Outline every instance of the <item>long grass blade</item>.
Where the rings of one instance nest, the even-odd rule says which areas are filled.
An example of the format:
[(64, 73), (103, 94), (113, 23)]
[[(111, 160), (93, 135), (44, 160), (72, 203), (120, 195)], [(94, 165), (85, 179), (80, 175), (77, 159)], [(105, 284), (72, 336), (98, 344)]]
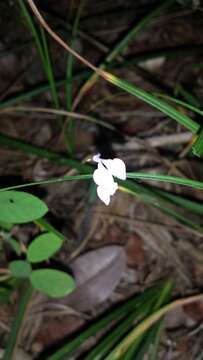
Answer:
[(42, 25), (47, 31), (66, 51), (70, 52), (79, 60), (85, 65), (87, 66), (98, 74), (103, 78), (109, 82), (131, 94), (158, 109), (187, 128), (191, 131), (196, 134), (200, 129), (200, 125), (191, 119), (187, 116), (178, 112), (175, 108), (153, 96), (149, 93), (131, 84), (126, 81), (122, 80), (111, 74), (106, 72), (99, 68), (95, 66), (86, 59), (80, 55), (60, 38), (49, 26), (40, 13), (32, 0), (27, 0), (34, 13)]
[(117, 347), (117, 348), (112, 351), (106, 358), (105, 360), (121, 360), (126, 352), (127, 349), (132, 345), (135, 340), (136, 339), (143, 334), (165, 315), (170, 311), (174, 309), (179, 306), (181, 306), (192, 303), (198, 301), (199, 301), (203, 298), (203, 294), (198, 294), (200, 295), (196, 295), (183, 299), (176, 300), (167, 305), (164, 306), (156, 311), (145, 320), (142, 322), (128, 335), (126, 337)]
[(39, 107), (32, 107), (18, 106), (16, 107), (8, 107), (4, 109), (0, 110), (0, 115), (6, 113), (24, 112), (29, 113), (42, 113), (59, 116), (67, 116), (71, 118), (88, 121), (89, 122), (94, 123), (98, 125), (106, 128), (113, 131), (116, 131), (116, 128), (112, 125), (102, 120), (83, 114), (74, 112), (70, 112), (62, 109), (58, 109)]
[[(6, 108), (6, 107), (15, 105), (19, 103), (24, 102), (31, 99), (36, 96), (40, 95), (47, 92), (51, 90), (50, 82), (45, 84), (37, 85), (30, 90), (22, 91), (24, 92), (19, 92), (12, 96), (7, 98), (3, 101), (0, 102), (0, 109)], [(74, 75), (74, 79), (75, 81), (82, 80), (86, 79), (90, 73), (88, 70)], [(61, 79), (63, 80), (57, 80), (56, 83), (56, 87), (59, 88), (65, 85), (65, 84), (67, 80), (65, 79)]]
[(41, 42), (39, 36), (38, 31), (37, 33), (36, 27), (32, 18), (30, 15), (29, 11), (28, 11), (26, 6), (24, 0), (18, 0), (22, 13), (26, 21), (30, 31), (35, 41), (37, 49), (41, 58), (43, 64), (44, 60), (44, 54)]
[[(136, 39), (134, 38), (149, 25), (152, 19), (157, 16), (165, 9), (169, 7), (174, 1), (175, 0), (166, 0), (154, 10), (149, 14), (146, 16), (127, 33), (113, 48), (107, 55), (104, 60), (99, 66), (100, 69), (105, 70), (110, 63), (118, 57), (129, 43), (132, 39)], [(87, 91), (91, 90), (90, 89), (95, 83), (98, 79), (100, 74), (94, 73), (85, 83), (80, 90), (74, 102), (73, 108), (75, 109)]]
[(166, 95), (164, 94), (158, 93), (154, 93), (154, 95), (161, 98), (169, 101), (176, 104), (188, 109), (194, 112), (195, 113), (196, 113), (203, 116), (203, 111), (198, 108), (198, 107), (184, 101), (178, 99), (171, 96)]
[(136, 179), (148, 180), (155, 181), (165, 182), (172, 183), (180, 185), (202, 190), (203, 188), (203, 182), (192, 180), (190, 179), (173, 176), (156, 174), (149, 174), (140, 172), (136, 173), (132, 173), (127, 173), (127, 178)]
[(13, 356), (18, 339), (19, 334), (23, 321), (26, 310), (30, 299), (32, 294), (33, 289), (32, 289), (31, 285), (26, 283), (25, 286), (24, 291), (21, 295), (21, 299), (19, 305), (17, 313), (14, 320), (8, 340), (6, 346), (5, 352), (3, 358), (3, 360), (10, 360), (14, 357)]
[(24, 0), (18, 0), (21, 8), (22, 13), (27, 23), (29, 29), (35, 41), (37, 49), (39, 53), (43, 67), (50, 85), (50, 87), (54, 104), (57, 108), (59, 105), (58, 95), (57, 93), (55, 80), (54, 75), (53, 68), (50, 55), (44, 28), (41, 25), (38, 32), (37, 28), (25, 4)]
[(150, 297), (152, 298), (146, 300), (146, 302), (143, 302), (141, 306), (135, 311), (131, 314), (125, 319), (120, 321), (120, 323), (115, 325), (117, 326), (116, 327), (100, 341), (98, 345), (94, 347), (92, 351), (83, 359), (85, 360), (93, 360), (95, 359), (100, 360), (104, 358), (113, 347), (113, 346), (117, 344), (120, 339), (131, 329), (134, 321), (139, 318), (139, 319), (149, 315), (151, 308), (152, 310), (152, 305), (157, 297)]
[(123, 318), (132, 311), (139, 308), (143, 303), (152, 298), (159, 295), (161, 287), (155, 287), (145, 290), (143, 294), (134, 297), (126, 301), (118, 307), (114, 309), (109, 313), (103, 316), (94, 323), (89, 325), (89, 327), (85, 330), (77, 337), (71, 341), (70, 341), (64, 346), (57, 351), (46, 360), (62, 360), (65, 356), (68, 360), (70, 356), (73, 352), (75, 350), (89, 338), (94, 335), (98, 332), (106, 328), (112, 321), (119, 320)]
[(183, 215), (173, 207), (171, 205), (169, 201), (164, 201), (164, 199), (162, 198), (157, 197), (155, 193), (152, 191), (135, 182), (130, 181), (126, 181), (125, 184), (125, 188), (122, 183), (121, 185), (120, 183), (121, 190), (130, 194), (137, 198), (140, 201), (160, 210), (164, 213), (176, 220), (181, 224), (191, 229), (195, 230), (198, 234), (202, 236), (203, 234), (203, 228), (197, 223), (191, 220), (185, 215)]
[[(153, 342), (157, 341), (158, 343), (158, 335), (160, 335), (161, 334), (159, 324), (155, 324), (151, 329), (137, 338), (127, 350), (125, 356), (122, 360), (142, 360), (147, 352), (148, 352)], [(170, 298), (173, 286), (173, 285), (172, 281), (168, 280), (163, 287), (155, 304), (151, 310), (151, 314), (154, 311), (158, 310), (160, 308), (168, 302)], [(158, 322), (162, 322), (162, 319), (161, 321)]]
[[(68, 56), (66, 72), (66, 80), (67, 78), (66, 87), (66, 107), (68, 111), (72, 111), (73, 95), (73, 72), (74, 56), (70, 53), (69, 52)], [(75, 142), (76, 130), (75, 121), (72, 119), (67, 118), (65, 121), (64, 128), (64, 135), (66, 144), (70, 155), (73, 156), (73, 155), (75, 151)], [(81, 0), (76, 15), (72, 30), (71, 39), (71, 47), (73, 47), (76, 37), (80, 20), (81, 14), (85, 4), (85, 0)]]
[(141, 89), (132, 84), (120, 79), (113, 75), (109, 73), (104, 72), (104, 76), (106, 80), (115, 85), (121, 89), (133, 95), (147, 103), (151, 105), (155, 108), (159, 110), (167, 115), (171, 118), (175, 120), (180, 124), (188, 129), (193, 133), (195, 134), (199, 131), (200, 127), (200, 125), (196, 122), (191, 119), (186, 115), (181, 113), (170, 105), (154, 96), (152, 94)]
[(41, 40), (43, 48), (44, 56), (44, 62), (43, 60), (44, 69), (46, 73), (48, 80), (49, 80), (51, 92), (54, 105), (58, 108), (59, 106), (59, 99), (56, 84), (53, 67), (49, 49), (48, 45), (47, 40), (46, 34), (44, 28), (41, 26), (40, 25)]
[[(199, 234), (203, 234), (203, 229), (197, 224), (190, 220), (185, 216), (181, 215), (180, 212), (171, 207), (170, 201), (160, 197), (162, 195), (157, 196), (157, 194), (149, 189), (143, 185), (128, 180), (124, 182), (122, 181), (119, 182), (120, 186), (120, 189), (131, 194), (141, 201), (159, 209), (165, 213), (191, 229), (196, 230)], [(48, 159), (55, 162), (60, 165), (66, 165), (79, 171), (83, 175), (77, 175), (80, 177), (75, 179), (82, 179), (83, 176), (92, 177), (92, 167), (88, 165), (59, 154), (51, 150), (45, 149), (38, 146), (27, 143), (25, 141), (19, 140), (3, 134), (0, 134), (0, 144), (16, 149), (28, 154), (33, 154), (39, 157)], [(57, 179), (56, 178), (56, 182), (64, 181), (63, 177), (61, 180)], [(201, 187), (201, 183), (196, 184), (196, 181), (195, 184)], [(148, 177), (149, 173), (145, 176)], [(19, 186), (22, 188), (22, 184)], [(53, 182), (53, 179), (50, 181)]]

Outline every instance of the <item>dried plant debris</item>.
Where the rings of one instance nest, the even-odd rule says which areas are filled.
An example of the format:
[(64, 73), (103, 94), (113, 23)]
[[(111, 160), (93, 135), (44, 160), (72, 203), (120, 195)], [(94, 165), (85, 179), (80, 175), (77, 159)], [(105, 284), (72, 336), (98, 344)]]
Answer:
[(72, 307), (78, 311), (82, 311), (85, 312), (90, 311), (108, 299), (118, 285), (126, 270), (126, 256), (123, 248), (118, 246), (109, 246), (88, 252), (78, 257), (70, 266), (73, 272), (77, 285), (76, 290), (65, 299), (61, 300), (66, 304)]

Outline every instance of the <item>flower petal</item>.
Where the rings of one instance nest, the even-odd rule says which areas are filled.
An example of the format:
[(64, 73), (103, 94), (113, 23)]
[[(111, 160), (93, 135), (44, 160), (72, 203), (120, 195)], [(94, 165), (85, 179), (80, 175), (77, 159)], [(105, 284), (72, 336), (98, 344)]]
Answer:
[(98, 154), (94, 155), (92, 159), (93, 161), (98, 163), (101, 162), (101, 157), (100, 159), (101, 155), (99, 152)]
[(101, 201), (105, 203), (105, 205), (109, 205), (110, 201), (110, 194), (104, 187), (100, 186), (98, 186), (97, 189), (97, 194)]
[(126, 178), (126, 168), (125, 164), (122, 159), (116, 158), (112, 159), (114, 160), (108, 159), (102, 159), (102, 162), (110, 172), (112, 175), (120, 179), (125, 180)]
[(114, 195), (116, 191), (118, 188), (118, 184), (115, 182), (114, 182), (111, 187), (112, 188), (105, 189), (111, 194), (109, 195)]
[(113, 177), (109, 171), (100, 163), (98, 163), (98, 168), (94, 171), (93, 175), (93, 179), (96, 184), (99, 185), (100, 185), (106, 188), (110, 188), (111, 189), (113, 187), (114, 181)]

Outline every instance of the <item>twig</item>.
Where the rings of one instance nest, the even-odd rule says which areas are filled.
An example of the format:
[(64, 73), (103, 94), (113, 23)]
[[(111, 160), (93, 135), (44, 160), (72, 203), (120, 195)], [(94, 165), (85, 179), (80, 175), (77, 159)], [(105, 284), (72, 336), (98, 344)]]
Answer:
[[(157, 136), (147, 139), (147, 142), (150, 147), (155, 148), (169, 145), (182, 144), (187, 143), (191, 140), (192, 134), (189, 132), (182, 132), (184, 133), (175, 134), (171, 135)], [(128, 141), (125, 145), (125, 146), (118, 144), (114, 144), (114, 149), (117, 151), (129, 151), (140, 150), (144, 148), (145, 146), (141, 144), (141, 140), (139, 138), (139, 144), (137, 138), (133, 138), (132, 140)]]
[(93, 123), (97, 123), (102, 126), (109, 128), (111, 130), (115, 131), (115, 127), (113, 125), (106, 123), (106, 122), (99, 119), (94, 118), (94, 117), (82, 114), (76, 112), (66, 111), (62, 109), (57, 109), (41, 107), (28, 107), (18, 106), (16, 107), (10, 107), (3, 109), (0, 110), (0, 114), (18, 112), (30, 112), (45, 113), (55, 115), (59, 115), (71, 117), (77, 119), (85, 120)]

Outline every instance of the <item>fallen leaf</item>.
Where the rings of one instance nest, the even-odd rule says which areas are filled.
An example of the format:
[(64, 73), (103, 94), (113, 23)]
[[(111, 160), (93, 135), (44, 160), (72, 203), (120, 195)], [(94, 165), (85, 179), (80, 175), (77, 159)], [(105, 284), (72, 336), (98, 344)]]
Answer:
[(184, 312), (192, 319), (197, 322), (199, 322), (203, 320), (203, 302), (199, 302), (201, 301), (185, 305), (183, 308)]
[(52, 344), (57, 342), (70, 335), (76, 331), (83, 325), (85, 321), (84, 320), (80, 318), (75, 316), (65, 315), (66, 316), (55, 318), (46, 318), (46, 321), (43, 321), (43, 322), (36, 337), (35, 336), (35, 341), (32, 346), (32, 349), (34, 353), (40, 352), (46, 347), (52, 345)]
[(128, 266), (133, 267), (137, 267), (144, 264), (145, 262), (145, 254), (143, 246), (143, 242), (141, 238), (138, 236), (134, 234), (130, 234), (128, 237), (126, 246), (127, 264)]
[(80, 256), (70, 265), (73, 272), (76, 283), (76, 290), (61, 301), (78, 311), (84, 311), (84, 312), (92, 310), (96, 306), (109, 298), (119, 283), (126, 269), (126, 257), (124, 249), (119, 246), (107, 246), (96, 250), (90, 251), (85, 254)]

